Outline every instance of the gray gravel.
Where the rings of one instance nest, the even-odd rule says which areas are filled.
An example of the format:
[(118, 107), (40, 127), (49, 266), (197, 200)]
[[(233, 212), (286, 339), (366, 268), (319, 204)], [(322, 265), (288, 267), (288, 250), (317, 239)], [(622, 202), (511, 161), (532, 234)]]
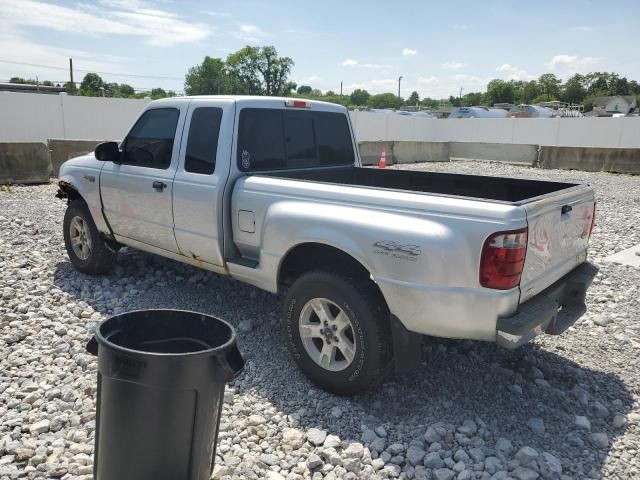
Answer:
[(0, 480), (17, 478), (78, 480), (92, 478), (96, 363), (84, 348), (97, 322), (109, 315), (130, 309), (172, 307), (198, 310), (223, 317), (239, 328), (241, 348), (247, 360), (246, 371), (227, 389), (214, 478), (320, 479), (393, 478), (437, 479), (640, 478), (640, 336), (638, 292), (640, 273), (638, 269), (605, 262), (605, 256), (640, 243), (638, 206), (640, 202), (640, 178), (596, 173), (537, 170), (492, 163), (458, 162), (447, 164), (421, 164), (410, 168), (564, 180), (583, 179), (595, 186), (598, 198), (597, 223), (592, 240), (591, 259), (602, 268), (589, 294), (589, 311), (569, 332), (559, 337), (544, 336), (513, 353), (482, 342), (434, 340), (428, 344), (426, 361), (417, 372), (390, 379), (374, 393), (343, 399), (314, 388), (296, 369), (278, 336), (279, 308), (277, 298), (247, 285), (128, 248), (120, 253), (116, 272), (106, 277), (89, 277), (74, 271), (65, 255), (61, 231), (64, 203), (54, 198), (55, 186), (15, 187), (12, 193), (0, 191)]

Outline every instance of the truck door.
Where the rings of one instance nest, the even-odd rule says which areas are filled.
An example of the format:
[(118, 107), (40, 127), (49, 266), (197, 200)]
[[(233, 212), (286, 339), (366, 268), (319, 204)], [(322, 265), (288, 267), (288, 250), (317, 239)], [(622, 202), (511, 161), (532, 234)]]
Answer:
[(173, 228), (172, 200), (173, 178), (177, 167), (182, 127), (187, 107), (186, 101), (176, 105), (159, 107), (147, 110), (142, 114), (121, 145), (123, 151), (121, 164), (107, 163), (101, 171), (100, 180), (100, 188), (105, 216), (116, 237), (122, 237), (123, 243), (132, 240), (179, 254)]
[(182, 255), (218, 266), (223, 266), (223, 202), (224, 188), (229, 176), (235, 112), (235, 101), (220, 99), (199, 100), (194, 99), (190, 103), (186, 118), (179, 164), (174, 180), (173, 203), (175, 234), (178, 246)]

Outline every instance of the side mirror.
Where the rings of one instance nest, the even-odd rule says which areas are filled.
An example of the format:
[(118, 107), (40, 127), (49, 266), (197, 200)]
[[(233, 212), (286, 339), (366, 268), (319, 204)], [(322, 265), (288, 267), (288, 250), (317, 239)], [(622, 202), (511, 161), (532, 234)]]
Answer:
[(95, 158), (100, 161), (108, 161), (116, 163), (119, 163), (120, 159), (120, 153), (119, 148), (117, 142), (104, 142), (97, 145), (95, 149)]

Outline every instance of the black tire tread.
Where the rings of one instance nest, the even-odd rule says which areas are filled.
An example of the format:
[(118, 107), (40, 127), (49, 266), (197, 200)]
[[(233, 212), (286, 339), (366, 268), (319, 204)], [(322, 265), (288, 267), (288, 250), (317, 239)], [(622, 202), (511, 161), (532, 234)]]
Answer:
[[(296, 279), (286, 293), (284, 305), (286, 309), (299, 286), (315, 282), (339, 285), (341, 290), (352, 289), (359, 298), (365, 308), (369, 310), (371, 314), (365, 319), (367, 328), (375, 329), (375, 336), (380, 341), (377, 352), (370, 352), (367, 362), (369, 362), (367, 375), (363, 377), (357, 382), (349, 386), (327, 385), (310, 376), (312, 381), (327, 390), (340, 395), (351, 395), (364, 392), (377, 386), (384, 380), (393, 368), (393, 354), (388, 310), (385, 302), (376, 285), (369, 279), (360, 278), (351, 271), (334, 266), (329, 268), (307, 272)], [(291, 349), (288, 339), (287, 344)]]
[[(90, 212), (84, 200), (80, 199), (75, 199), (70, 202), (66, 210), (63, 223), (65, 246), (70, 260), (76, 269), (84, 273), (92, 275), (97, 275), (110, 272), (115, 267), (116, 257), (116, 253), (107, 247), (97, 228)], [(73, 216), (82, 216), (87, 224), (89, 228), (92, 243), (91, 256), (85, 261), (79, 259), (74, 253), (69, 240), (69, 225)]]

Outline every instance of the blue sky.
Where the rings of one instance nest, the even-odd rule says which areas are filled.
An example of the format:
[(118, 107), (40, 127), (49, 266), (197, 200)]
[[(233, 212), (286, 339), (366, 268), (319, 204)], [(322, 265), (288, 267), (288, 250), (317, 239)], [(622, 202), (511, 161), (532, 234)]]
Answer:
[(640, 56), (637, 21), (640, 16), (640, 2), (636, 0), (606, 2), (591, 0), (526, 2), (507, 0), (465, 1), (308, 1), (98, 0), (0, 0), (0, 81), (16, 75), (61, 81), (68, 80), (68, 58), (73, 56), (76, 81), (87, 71), (99, 71), (105, 80), (128, 83), (140, 90), (157, 86), (182, 92), (185, 72), (207, 55), (221, 58), (245, 45), (274, 45), (281, 55), (290, 56), (295, 62), (291, 79), (324, 90), (339, 91), (341, 80), (346, 94), (359, 87), (375, 93), (397, 90), (397, 78), (402, 75), (402, 94), (406, 97), (415, 89), (423, 96), (439, 98), (464, 92), (484, 90), (487, 82), (494, 78), (529, 80), (549, 71), (563, 78), (577, 72), (612, 71), (640, 81)]

